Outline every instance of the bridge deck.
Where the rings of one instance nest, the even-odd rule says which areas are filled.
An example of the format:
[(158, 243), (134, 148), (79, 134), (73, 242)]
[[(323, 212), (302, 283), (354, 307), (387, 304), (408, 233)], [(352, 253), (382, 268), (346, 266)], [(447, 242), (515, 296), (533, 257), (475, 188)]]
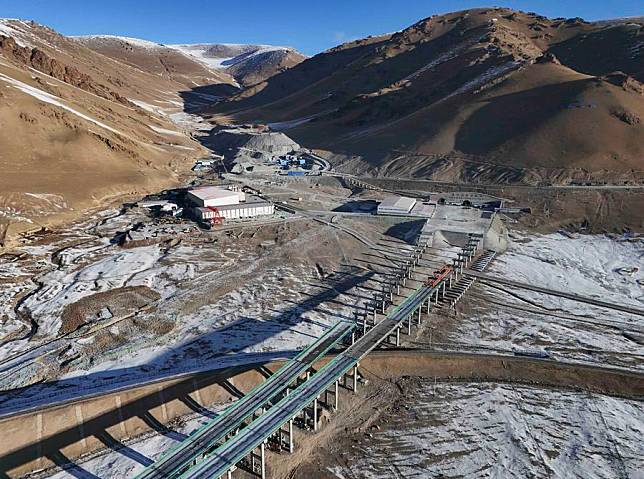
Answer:
[(263, 415), (216, 450), (204, 460), (184, 473), (180, 478), (217, 478), (224, 474), (266, 439), (278, 430), (281, 425), (293, 418), (323, 392), (327, 388), (358, 363), (358, 361), (375, 348), (384, 340), (426, 301), (441, 285), (433, 287), (423, 285), (401, 304), (345, 351), (341, 353), (328, 364), (290, 394), (272, 407)]
[(204, 426), (141, 472), (136, 479), (147, 479), (163, 477), (174, 477), (182, 472), (197, 457), (205, 453), (228, 434), (241, 426), (244, 421), (265, 405), (281, 397), (288, 385), (308, 370), (314, 362), (326, 353), (352, 331), (355, 325), (342, 321), (314, 343), (304, 350), (282, 367), (268, 379), (231, 406), (215, 419)]

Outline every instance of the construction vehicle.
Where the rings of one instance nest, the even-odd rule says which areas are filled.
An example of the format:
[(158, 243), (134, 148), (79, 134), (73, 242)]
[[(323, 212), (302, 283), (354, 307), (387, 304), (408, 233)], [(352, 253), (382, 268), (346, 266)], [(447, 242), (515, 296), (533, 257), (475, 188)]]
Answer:
[(439, 284), (453, 272), (453, 267), (446, 264), (436, 271), (425, 281), (425, 285), (432, 287), (438, 286)]

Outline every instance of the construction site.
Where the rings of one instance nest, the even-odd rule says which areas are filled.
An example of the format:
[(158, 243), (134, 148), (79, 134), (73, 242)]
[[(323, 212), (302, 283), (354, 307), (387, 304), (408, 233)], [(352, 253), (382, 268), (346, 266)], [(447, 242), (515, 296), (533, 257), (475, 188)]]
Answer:
[[(0, 479), (353, 479), (450, 478), (644, 479), (644, 168), (643, 19), (613, 2), (600, 6), (552, 4), (549, 13), (581, 15), (565, 19), (493, 6), (440, 14), (436, 5), (319, 4), (313, 5), (184, 5), (100, 2), (45, 8), (38, 2), (10, 2), (0, 27)], [(145, 31), (148, 39), (120, 35)]]
[[(509, 209), (503, 198), (478, 193), (386, 190), (368, 180), (330, 174), (316, 177), (275, 179), (271, 174), (248, 175), (245, 181), (193, 186), (163, 199), (104, 213), (72, 229), (25, 238), (22, 254), (0, 257), (13, 279), (5, 277), (5, 325), (14, 332), (3, 339), (1, 367), (0, 424), (15, 439), (0, 453), (3, 475), (10, 477), (200, 477), (384, 477), (396, 470), (405, 477), (427, 470), (449, 471), (453, 461), (436, 457), (417, 462), (403, 433), (415, 420), (400, 423), (406, 411), (444, 408), (443, 402), (469, 404), (467, 396), (488, 394), (491, 409), (498, 395), (521, 394), (576, 402), (603, 397), (638, 410), (644, 389), (639, 270), (633, 267), (643, 248), (637, 236), (609, 237), (530, 233), (520, 226), (526, 207)], [(638, 431), (612, 432), (621, 450), (619, 460), (626, 470), (637, 470), (642, 455), (624, 448)], [(528, 461), (536, 451), (501, 448), (494, 453)], [(152, 208), (182, 209), (182, 215), (149, 215)], [(543, 463), (556, 471), (563, 458), (556, 456)], [(31, 275), (37, 275), (40, 288), (31, 288)], [(611, 266), (591, 262), (611, 257)], [(570, 427), (587, 427), (572, 417)], [(605, 270), (612, 271), (610, 283), (604, 280)]]

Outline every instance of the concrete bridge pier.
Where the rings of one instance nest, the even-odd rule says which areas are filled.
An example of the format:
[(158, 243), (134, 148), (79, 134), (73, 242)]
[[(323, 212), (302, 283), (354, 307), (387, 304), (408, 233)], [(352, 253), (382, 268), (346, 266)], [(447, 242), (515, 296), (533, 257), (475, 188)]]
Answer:
[[(326, 389), (324, 393), (324, 403), (325, 407), (329, 409), (338, 410), (339, 404), (339, 382), (340, 381), (336, 380), (333, 386), (333, 390)], [(330, 403), (329, 399), (329, 395), (333, 396), (333, 404)]]
[[(343, 387), (352, 391), (357, 392), (358, 372), (359, 362), (353, 367), (352, 374), (348, 372), (342, 376), (343, 380)], [(351, 380), (351, 388), (346, 384)], [(337, 400), (336, 403), (337, 405)]]
[[(248, 459), (240, 463), (240, 468), (244, 470), (254, 476), (262, 479), (266, 479), (265, 445), (266, 441), (265, 441), (260, 444), (259, 448), (259, 454), (254, 449), (247, 457)], [(231, 477), (230, 475), (227, 477)]]
[(318, 427), (318, 398), (315, 398), (312, 404), (312, 408), (313, 414), (312, 413), (313, 425), (313, 431), (317, 431)]
[(357, 364), (353, 367), (353, 376), (352, 374), (353, 382), (353, 386), (352, 390), (353, 392), (357, 392), (358, 376), (358, 371), (359, 363), (355, 363)]
[(292, 418), (279, 428), (277, 432), (277, 441), (279, 445), (280, 450), (285, 450), (289, 452), (289, 453), (293, 453), (294, 449), (293, 434), (293, 418)]

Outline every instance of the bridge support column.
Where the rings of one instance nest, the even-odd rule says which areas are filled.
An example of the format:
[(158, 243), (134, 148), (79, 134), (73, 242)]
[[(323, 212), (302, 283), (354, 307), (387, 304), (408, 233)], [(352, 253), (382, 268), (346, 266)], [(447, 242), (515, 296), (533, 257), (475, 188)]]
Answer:
[(446, 289), (446, 285), (445, 281), (443, 281), (442, 286), (442, 295), (443, 299), (445, 297)]
[(427, 300), (427, 314), (428, 316), (430, 312), (431, 302), (431, 295)]
[(315, 398), (312, 405), (313, 411), (313, 430), (317, 432), (318, 426), (318, 398)]
[(353, 378), (352, 390), (353, 392), (357, 392), (358, 376), (358, 364), (356, 364), (353, 368)]
[(422, 305), (422, 302), (419, 306), (418, 310), (417, 323), (419, 326), (421, 323)]
[[(324, 396), (324, 406), (330, 409), (338, 410), (338, 404), (339, 398), (338, 394), (339, 386), (339, 380), (336, 380), (333, 386), (334, 390), (325, 389)], [(332, 405), (329, 400), (329, 395), (332, 395), (334, 399)]]
[(412, 317), (411, 313), (407, 318), (407, 335), (410, 336), (411, 334), (411, 322), (412, 324), (411, 315)]
[(335, 388), (334, 395), (334, 409), (337, 411), (339, 407), (339, 382), (337, 379), (334, 384), (334, 390)]
[(308, 423), (308, 416), (307, 407), (304, 407), (302, 410), (302, 417), (303, 429), (307, 429)]

